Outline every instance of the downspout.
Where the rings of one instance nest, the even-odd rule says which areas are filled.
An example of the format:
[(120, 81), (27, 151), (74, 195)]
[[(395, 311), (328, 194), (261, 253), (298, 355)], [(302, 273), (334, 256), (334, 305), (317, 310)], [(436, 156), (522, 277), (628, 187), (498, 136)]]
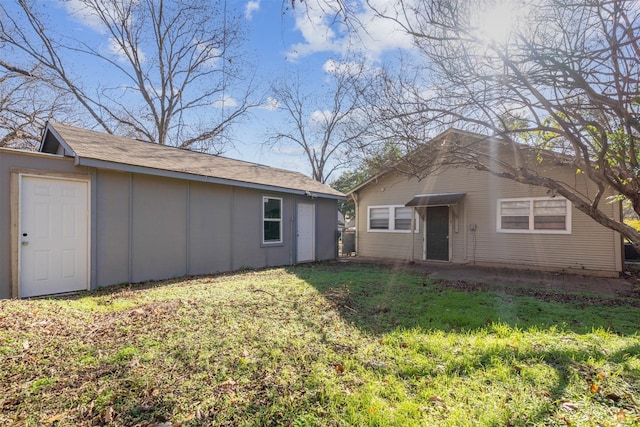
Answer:
[(128, 260), (128, 279), (129, 283), (133, 283), (133, 241), (134, 237), (133, 235), (134, 231), (133, 226), (133, 218), (134, 214), (133, 210), (134, 192), (134, 174), (130, 172), (129, 177), (129, 198), (128, 221), (129, 221), (128, 228), (128, 249), (129, 253)]
[(355, 250), (356, 256), (358, 255), (359, 251), (359, 234), (360, 226), (359, 228), (360, 220), (360, 216), (358, 198), (358, 194), (354, 192), (351, 195), (355, 205)]
[(186, 212), (185, 212), (187, 220), (185, 230), (186, 235), (185, 262), (185, 271), (187, 275), (191, 275), (191, 249), (190, 251), (191, 243), (191, 181), (187, 181), (186, 196)]
[(291, 241), (289, 251), (289, 265), (294, 265), (294, 249), (297, 250), (297, 232), (298, 231), (294, 232), (294, 223), (297, 216), (297, 208), (298, 200), (296, 196), (294, 196), (293, 201), (294, 206), (293, 210), (294, 214), (290, 217), (290, 231)]
[(412, 237), (411, 242), (411, 263), (415, 263), (415, 216), (416, 212), (415, 207), (412, 207), (411, 224), (411, 233)]

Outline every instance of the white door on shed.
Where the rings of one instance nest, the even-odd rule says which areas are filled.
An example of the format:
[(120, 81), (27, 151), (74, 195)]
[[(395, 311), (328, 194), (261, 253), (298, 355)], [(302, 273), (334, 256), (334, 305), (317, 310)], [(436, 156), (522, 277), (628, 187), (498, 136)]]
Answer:
[(20, 205), (19, 252), (20, 266), (19, 273), (20, 297), (27, 297), (76, 291), (88, 289), (89, 285), (89, 193), (87, 181), (30, 176), (21, 176), (20, 185)]
[(297, 207), (297, 262), (315, 261), (315, 204), (299, 203)]

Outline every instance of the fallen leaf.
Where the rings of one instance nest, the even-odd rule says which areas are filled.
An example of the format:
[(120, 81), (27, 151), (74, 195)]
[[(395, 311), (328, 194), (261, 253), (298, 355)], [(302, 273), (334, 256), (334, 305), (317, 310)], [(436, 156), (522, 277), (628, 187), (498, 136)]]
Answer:
[(23, 341), (22, 346), (24, 350), (28, 350), (30, 348), (30, 344), (28, 340), (24, 340), (26, 341)]
[(606, 380), (605, 379), (605, 376), (603, 372), (600, 372), (597, 374), (599, 379), (602, 381)]
[(111, 423), (113, 420), (114, 409), (110, 405), (103, 413), (103, 419), (105, 423)]
[(431, 396), (428, 400), (430, 401), (428, 402), (443, 403), (444, 403), (444, 399), (438, 396)]
[(344, 366), (341, 364), (339, 364), (335, 366), (336, 371), (340, 374), (343, 374), (344, 372)]
[(571, 402), (564, 402), (561, 404), (561, 408), (568, 411), (574, 411), (578, 409), (580, 407), (576, 404)]
[(599, 389), (599, 388), (598, 384), (594, 383), (592, 383), (590, 387), (590, 392), (593, 393), (597, 393)]
[(626, 421), (626, 414), (623, 408), (620, 408), (620, 409), (616, 416), (616, 420), (619, 421), (623, 422)]
[(62, 415), (64, 414), (57, 414), (45, 420), (45, 423), (50, 424), (54, 422), (62, 420), (64, 416)]
[(236, 382), (232, 379), (228, 379), (220, 384), (219, 383), (219, 387), (226, 388), (232, 387), (236, 385)]

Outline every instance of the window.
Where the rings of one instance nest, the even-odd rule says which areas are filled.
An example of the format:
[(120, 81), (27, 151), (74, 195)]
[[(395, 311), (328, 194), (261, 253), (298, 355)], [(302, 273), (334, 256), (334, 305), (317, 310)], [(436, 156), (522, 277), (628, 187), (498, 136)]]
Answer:
[(264, 244), (282, 243), (282, 198), (266, 197), (263, 197), (263, 238), (262, 240)]
[(412, 208), (402, 207), (395, 207), (394, 209), (395, 213), (394, 218), (394, 226), (395, 230), (404, 230), (411, 231), (411, 220)]
[(370, 208), (369, 213), (369, 228), (373, 230), (389, 230), (389, 209), (386, 207), (379, 207), (377, 208)]
[[(398, 206), (372, 206), (368, 208), (368, 231), (373, 232), (383, 231), (390, 232), (411, 232), (411, 222), (412, 208), (400, 205)], [(418, 232), (418, 222), (417, 215), (414, 221), (415, 227), (415, 231)]]
[(518, 199), (502, 199), (498, 200), (498, 209), (497, 232), (524, 233), (546, 233), (571, 234), (571, 207), (567, 199), (561, 198), (520, 198)]

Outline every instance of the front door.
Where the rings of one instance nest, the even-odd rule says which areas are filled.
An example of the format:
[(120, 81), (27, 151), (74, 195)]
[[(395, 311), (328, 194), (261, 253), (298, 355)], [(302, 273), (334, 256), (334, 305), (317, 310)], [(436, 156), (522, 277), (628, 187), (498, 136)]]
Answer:
[(315, 259), (315, 205), (306, 203), (298, 203), (297, 208), (297, 262), (301, 262), (314, 261)]
[(426, 260), (440, 260), (449, 261), (449, 208), (446, 206), (437, 206), (426, 208)]
[(19, 255), (19, 297), (27, 297), (76, 291), (89, 289), (89, 233), (88, 182), (84, 181), (28, 176), (22, 176), (20, 182), (20, 222), (18, 239)]

